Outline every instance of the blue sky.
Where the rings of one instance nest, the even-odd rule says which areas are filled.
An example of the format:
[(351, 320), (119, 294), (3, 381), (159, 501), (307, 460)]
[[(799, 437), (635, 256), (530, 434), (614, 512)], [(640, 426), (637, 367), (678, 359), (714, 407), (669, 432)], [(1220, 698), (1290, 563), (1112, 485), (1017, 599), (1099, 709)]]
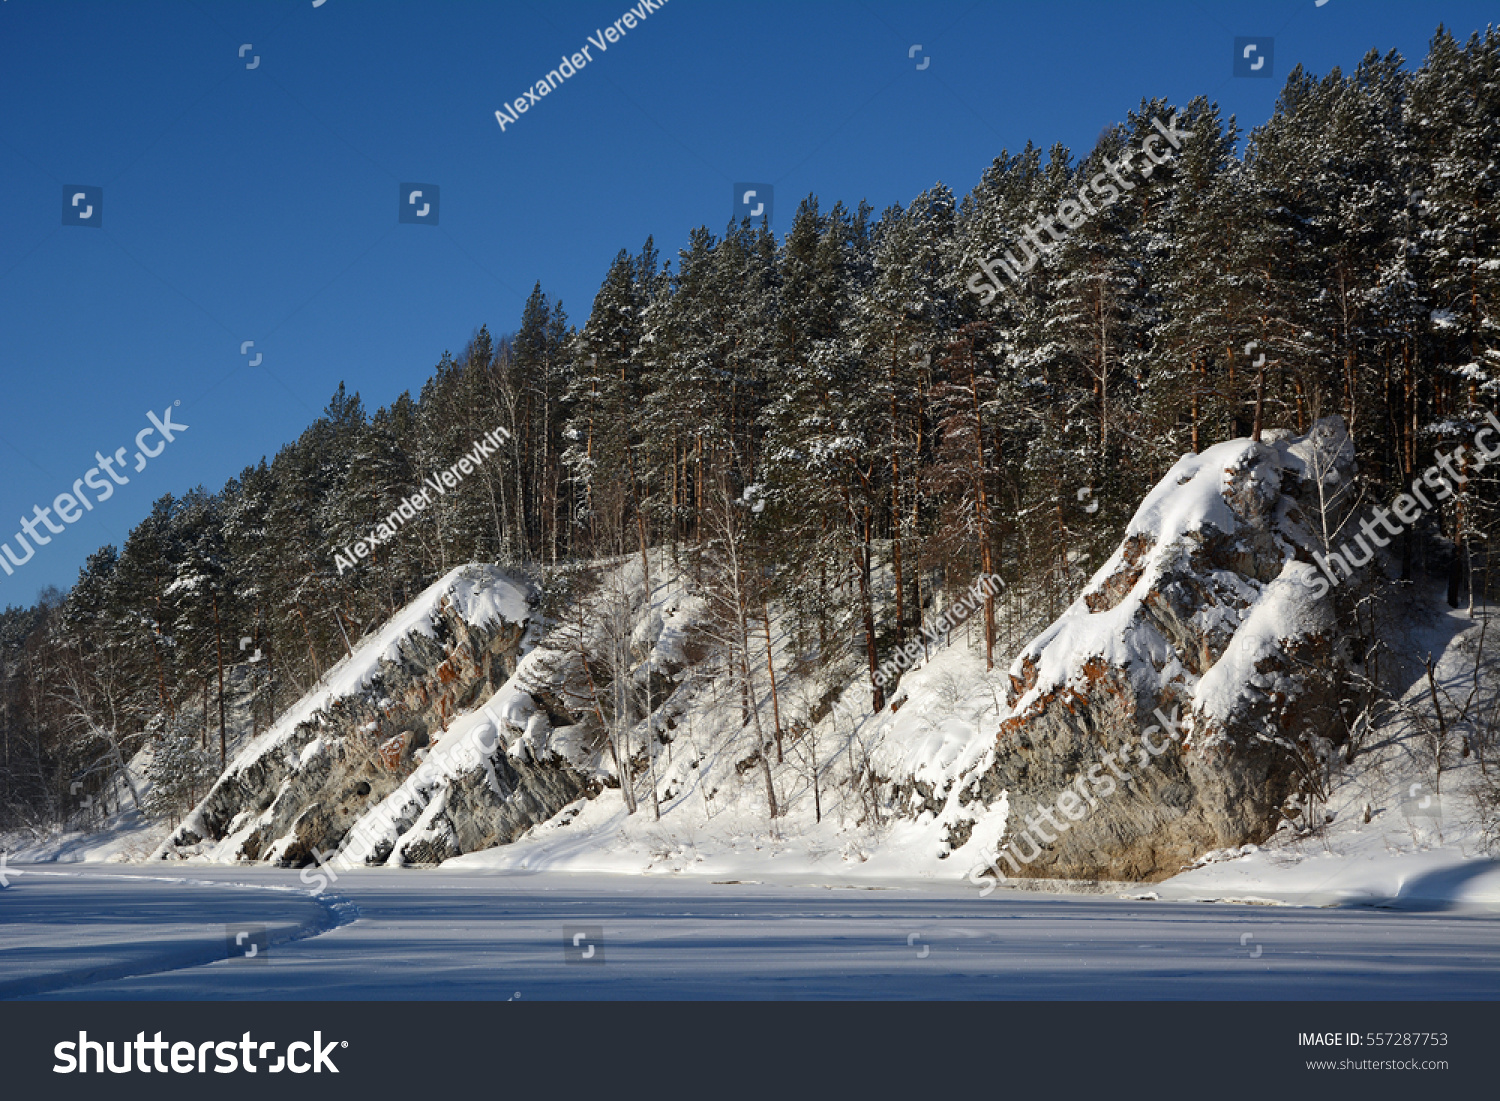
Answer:
[[(884, 209), (942, 180), (962, 196), (1001, 149), (1060, 141), (1081, 152), (1144, 97), (1208, 95), (1247, 129), (1267, 118), (1287, 72), (1298, 62), (1317, 73), (1354, 65), (1369, 48), (1398, 49), (1415, 68), (1440, 21), (1463, 38), (1495, 17), (1493, 6), (1468, 0), (1091, 3), (670, 0), (502, 132), (493, 113), (634, 6), (622, 0), (323, 0), (0, 1), (0, 409), (0, 540), (119, 447), (169, 407), (188, 431), (0, 585), (0, 605), (29, 603), (44, 585), (70, 586), (86, 556), (105, 542), (119, 544), (160, 495), (223, 482), (298, 435), (342, 380), (373, 408), (421, 385), (445, 349), (458, 351), (480, 323), (509, 332), (535, 280), (581, 324), (612, 256), (652, 236), (671, 257), (699, 223), (723, 231), (735, 182), (773, 182), (778, 232), (807, 193)], [(1235, 35), (1275, 35), (1272, 79), (1235, 78), (1230, 70)], [(412, 181), (441, 187), (438, 226), (398, 224), (399, 186)], [(62, 225), (66, 185), (103, 187), (102, 228)]]

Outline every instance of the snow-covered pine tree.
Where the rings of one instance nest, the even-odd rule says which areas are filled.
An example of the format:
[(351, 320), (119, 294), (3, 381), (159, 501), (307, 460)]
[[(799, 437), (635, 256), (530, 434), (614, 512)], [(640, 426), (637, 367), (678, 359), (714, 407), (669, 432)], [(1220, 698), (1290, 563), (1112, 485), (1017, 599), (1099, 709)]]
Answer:
[(189, 724), (170, 723), (154, 744), (152, 757), (147, 771), (151, 786), (143, 809), (153, 818), (170, 820), (174, 823), (204, 795), (216, 772), (214, 755), (200, 746), (197, 733)]

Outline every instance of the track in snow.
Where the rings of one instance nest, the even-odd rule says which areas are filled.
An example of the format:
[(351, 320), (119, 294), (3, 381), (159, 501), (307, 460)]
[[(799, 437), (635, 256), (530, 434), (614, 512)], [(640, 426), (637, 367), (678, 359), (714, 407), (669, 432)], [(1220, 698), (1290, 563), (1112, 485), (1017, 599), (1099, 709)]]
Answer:
[[(0, 991), (6, 996), (84, 999), (839, 999), (1493, 999), (1500, 996), (1500, 921), (1484, 916), (1131, 901), (1113, 898), (997, 894), (985, 899), (962, 887), (928, 883), (891, 885), (715, 884), (702, 880), (408, 870), (343, 873), (327, 895), (313, 899), (293, 871), (192, 866), (190, 877), (171, 880), (144, 870), (44, 872), (29, 870), (0, 895)], [(273, 928), (265, 960), (225, 959), (225, 926), (256, 922)], [(564, 928), (602, 927), (601, 963), (565, 960)]]

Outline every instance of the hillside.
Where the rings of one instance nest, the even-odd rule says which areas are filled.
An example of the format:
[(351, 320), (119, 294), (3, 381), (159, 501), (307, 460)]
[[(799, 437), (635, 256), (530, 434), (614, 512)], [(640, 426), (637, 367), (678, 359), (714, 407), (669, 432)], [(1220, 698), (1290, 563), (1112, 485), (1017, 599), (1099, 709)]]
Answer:
[[(1436, 654), (1435, 681), (1449, 700), (1478, 689), (1464, 716), (1487, 707), (1492, 659), (1480, 650), (1484, 624), (1441, 608), (1436, 591), (1403, 587), (1388, 624), (1394, 703), (1351, 761), (1327, 681), (1330, 664), (1347, 660), (1334, 635), (1338, 609), (1307, 585), (1317, 541), (1312, 480), (1353, 476), (1348, 439), (1335, 419), (1300, 437), (1271, 433), (1262, 444), (1235, 440), (1181, 459), (1142, 502), (1117, 549), (1068, 608), (1002, 667), (986, 672), (977, 614), (935, 601), (923, 615), (957, 624), (905, 673), (878, 714), (870, 712), (870, 683), (847, 658), (821, 665), (799, 650), (787, 616), (772, 610), (746, 665), (720, 599), (663, 551), (652, 553), (649, 595), (639, 556), (606, 561), (556, 620), (543, 622), (531, 592), (492, 567), (460, 567), (420, 595), (235, 757), (209, 793), (154, 855), (157, 859), (303, 866), (303, 881), (319, 887), (364, 864), (749, 878), (788, 875), (830, 881), (968, 880), (987, 895), (998, 886), (1147, 892), (1128, 883), (1157, 880), (1156, 896), (1357, 903), (1459, 899), (1479, 907), (1500, 906), (1500, 879), (1488, 862), (1479, 760), (1453, 751), (1434, 761), (1418, 655)], [(1130, 778), (1103, 791), (1100, 761), (1108, 749)], [(1415, 784), (1441, 794), (1436, 814), (1408, 795)], [(1044, 845), (1042, 821), (1069, 824)], [(892, 577), (882, 571), (876, 587), (888, 599)], [(1328, 764), (1310, 785), (1307, 761)]]

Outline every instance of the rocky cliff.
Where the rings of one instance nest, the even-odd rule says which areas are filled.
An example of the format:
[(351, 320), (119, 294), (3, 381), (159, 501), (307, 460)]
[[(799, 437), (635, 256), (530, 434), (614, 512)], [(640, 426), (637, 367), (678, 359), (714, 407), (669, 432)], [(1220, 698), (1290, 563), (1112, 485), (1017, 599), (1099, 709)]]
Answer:
[[(255, 861), (297, 867), (346, 847), (353, 826), (397, 792), (413, 790), (410, 781), (475, 725), (473, 708), (487, 700), (516, 672), (530, 643), (532, 612), (525, 592), (494, 567), (473, 565), (451, 571), (325, 677), (318, 687), (233, 761), (197, 808), (155, 853), (155, 859), (205, 858), (222, 862)], [(365, 854), (370, 862), (396, 857), (396, 863), (425, 863), (502, 842), (597, 787), (594, 780), (561, 756), (508, 755), (505, 738), (490, 736), (481, 752), (443, 771), (440, 797), (411, 800), (390, 818), (396, 832)], [(560, 726), (572, 721), (553, 711)]]
[(1311, 565), (1319, 481), (1327, 488), (1352, 474), (1352, 451), (1341, 421), (1329, 418), (1301, 439), (1268, 434), (1265, 442), (1232, 441), (1181, 459), (1140, 506), (1120, 546), (1073, 605), (1022, 652), (1009, 671), (1008, 715), (982, 765), (963, 780), (964, 799), (990, 805), (1004, 798), (1009, 812), (997, 847), (979, 857), (1004, 876), (1153, 881), (1175, 873), (1205, 851), (1262, 841), (1276, 826), (1308, 755), (1342, 736), (1333, 675), (1340, 649), (1329, 605)]

